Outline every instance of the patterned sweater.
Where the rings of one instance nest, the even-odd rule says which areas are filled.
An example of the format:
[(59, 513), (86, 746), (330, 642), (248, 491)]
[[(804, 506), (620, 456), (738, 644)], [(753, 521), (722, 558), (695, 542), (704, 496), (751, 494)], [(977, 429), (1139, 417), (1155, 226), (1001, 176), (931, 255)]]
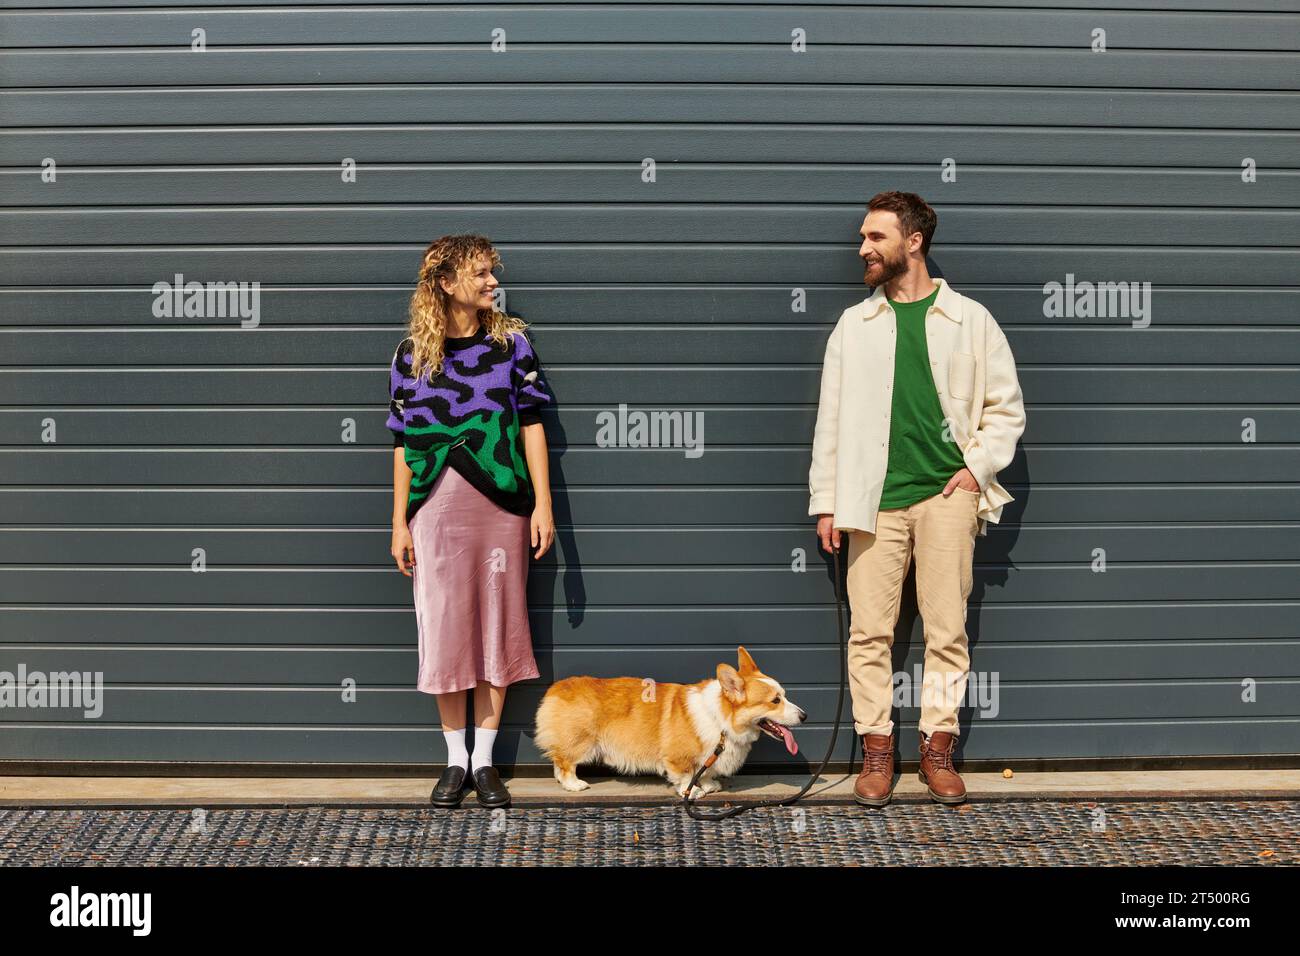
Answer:
[(444, 465), (450, 465), (486, 496), (511, 513), (530, 516), (535, 505), (535, 495), (524, 457), (520, 426), (540, 421), (539, 407), (552, 400), (540, 376), (538, 358), (524, 333), (514, 332), (511, 346), (504, 349), (488, 339), (483, 325), (473, 336), (445, 338), (443, 370), (430, 382), (426, 373), (417, 384), (411, 374), (412, 339), (404, 338), (395, 351), (390, 370), (390, 405), (387, 426), (394, 435), (394, 446), (405, 445), (405, 460), (413, 472), (406, 512), (408, 523), (426, 500)]

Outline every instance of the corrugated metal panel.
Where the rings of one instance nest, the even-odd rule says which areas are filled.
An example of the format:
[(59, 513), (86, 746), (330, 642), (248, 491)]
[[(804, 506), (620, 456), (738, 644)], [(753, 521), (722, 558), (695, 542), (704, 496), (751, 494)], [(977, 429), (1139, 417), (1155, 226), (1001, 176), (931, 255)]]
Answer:
[[(512, 690), (498, 760), (538, 760), (525, 728), (547, 681), (578, 672), (698, 680), (743, 642), (813, 715), (801, 751), (817, 757), (827, 742), (838, 672), (830, 586), (805, 512), (807, 463), (824, 339), (840, 310), (863, 296), (856, 233), (866, 198), (884, 188), (917, 190), (940, 210), (934, 265), (999, 318), (1016, 354), (1030, 419), (1021, 454), (1000, 478), (1018, 499), (978, 545), (969, 629), (975, 670), (1000, 674), (999, 713), (971, 719), (963, 747), (968, 758), (1294, 753), (1299, 725), (1300, 332), (1295, 328), (1300, 192), (1296, 3), (1149, 0), (1125, 12), (1088, 0), (1059, 11), (1024, 0), (819, 5), (464, 3), (451, 6), (111, 3), (0, 1), (0, 197), (0, 669), (104, 671), (105, 714), (0, 709), (0, 760), (437, 762), (442, 756), (433, 700), (416, 692), (410, 582), (390, 568), (385, 374), (419, 249), (441, 232), (484, 231), (502, 248), (510, 309), (526, 318), (560, 405), (547, 415), (560, 535), (529, 581), (541, 680)], [(595, 447), (596, 413), (620, 405), (706, 411), (708, 454)], [(1156, 311), (1148, 330), (1117, 319), (1045, 319), (1041, 286), (1066, 276), (1152, 282)], [(261, 324), (152, 318), (150, 285), (180, 272), (190, 279), (262, 282)], [(894, 664), (909, 673), (922, 661), (921, 621), (906, 605)], [(937, 163), (958, 160), (958, 182), (939, 184)], [(1088, 51), (1093, 28), (1106, 28), (1110, 53)], [(507, 30), (509, 54), (489, 52), (493, 27)], [(793, 28), (808, 30), (809, 53), (788, 51)], [(187, 50), (194, 26), (208, 31), (207, 53)], [(43, 419), (58, 421), (57, 446), (39, 440)], [(790, 312), (791, 288), (807, 290), (807, 313)], [(48, 156), (60, 165), (56, 184), (35, 173)], [(1259, 163), (1258, 183), (1240, 181), (1243, 157)], [(340, 182), (342, 158), (359, 163), (358, 182)], [(208, 571), (190, 571), (192, 548), (207, 549)], [(358, 444), (339, 442), (344, 420), (358, 422)], [(1242, 419), (1258, 422), (1258, 442), (1241, 443)], [(642, 158), (656, 158), (657, 182), (641, 182)], [(1088, 567), (1098, 546), (1110, 559), (1105, 575)], [(361, 692), (345, 705), (338, 686), (351, 677)], [(904, 707), (900, 729), (914, 732), (917, 709)], [(761, 743), (754, 763), (786, 759)], [(789, 571), (801, 547), (813, 569)]]
[(921, 7), (844, 4), (791, 6), (784, 4), (615, 4), (606, 3), (509, 5), (503, 4), (397, 6), (361, 3), (344, 9), (291, 7), (203, 9), (201, 18), (184, 7), (142, 12), (132, 8), (79, 8), (70, 12), (44, 13), (28, 5), (23, 13), (3, 15), (7, 47), (171, 46), (197, 26), (207, 30), (214, 44), (486, 43), (496, 27), (524, 43), (788, 43), (792, 27), (807, 31), (809, 42), (863, 45), (953, 45), (1087, 49), (1094, 29), (1102, 27), (1115, 35), (1115, 47), (1168, 50), (1292, 50), (1295, 37), (1291, 13), (1151, 12), (1141, 10), (1003, 9), (944, 4)]

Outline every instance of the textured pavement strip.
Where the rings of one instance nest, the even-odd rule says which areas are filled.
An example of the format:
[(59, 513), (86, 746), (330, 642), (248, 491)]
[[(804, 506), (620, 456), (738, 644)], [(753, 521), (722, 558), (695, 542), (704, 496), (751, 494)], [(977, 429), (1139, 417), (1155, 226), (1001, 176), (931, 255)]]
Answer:
[(1086, 801), (1049, 800), (966, 804), (956, 808), (904, 802), (873, 810), (843, 804), (756, 809), (719, 823), (694, 821), (674, 806), (525, 806), (490, 812), (469, 804), (455, 811), (405, 807), (169, 808), (0, 808), (0, 865), (358, 866), (733, 865), (1246, 865), (1300, 865), (1300, 800)]

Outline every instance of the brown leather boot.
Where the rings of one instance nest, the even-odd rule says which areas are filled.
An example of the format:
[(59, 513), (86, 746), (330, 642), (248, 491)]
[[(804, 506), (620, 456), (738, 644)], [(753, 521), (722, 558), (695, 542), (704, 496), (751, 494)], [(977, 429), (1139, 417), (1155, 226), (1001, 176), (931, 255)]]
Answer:
[(863, 734), (863, 767), (854, 787), (854, 799), (860, 804), (870, 806), (883, 806), (890, 801), (893, 787), (895, 734)]
[(920, 731), (920, 766), (918, 775), (921, 782), (927, 785), (928, 792), (933, 799), (944, 804), (956, 804), (966, 800), (966, 790), (960, 777), (953, 768), (952, 754), (956, 741), (956, 735), (946, 732), (936, 732), (927, 740), (925, 733)]

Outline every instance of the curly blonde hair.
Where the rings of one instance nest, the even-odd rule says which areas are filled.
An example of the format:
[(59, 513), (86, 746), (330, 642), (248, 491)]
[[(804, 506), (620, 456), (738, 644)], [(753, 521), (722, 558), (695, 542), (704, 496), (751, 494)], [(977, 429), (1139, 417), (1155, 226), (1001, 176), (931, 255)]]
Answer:
[[(488, 258), (493, 269), (501, 266), (500, 256), (486, 237), (475, 234), (444, 235), (428, 245), (422, 257), (415, 290), (410, 298), (408, 334), (413, 341), (411, 364), (413, 376), (417, 381), (426, 370), (430, 379), (440, 373), (445, 355), (444, 343), (452, 297), (442, 289), (439, 279), (445, 277), (453, 283), (481, 256)], [(510, 343), (511, 333), (529, 328), (522, 320), (490, 308), (478, 310), (478, 318), (489, 340), (504, 348)]]

